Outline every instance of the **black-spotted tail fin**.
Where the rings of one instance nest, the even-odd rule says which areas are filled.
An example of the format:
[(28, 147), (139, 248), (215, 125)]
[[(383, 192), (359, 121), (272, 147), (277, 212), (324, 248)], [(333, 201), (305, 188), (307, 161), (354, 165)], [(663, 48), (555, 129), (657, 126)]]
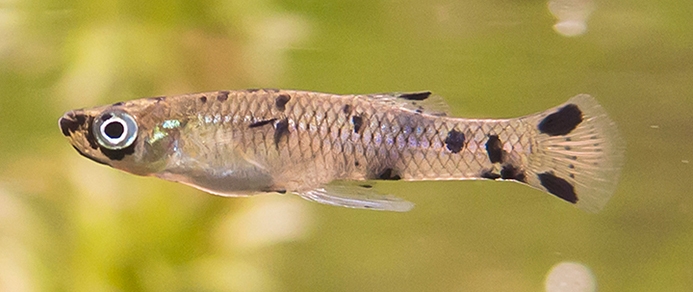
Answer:
[(529, 125), (536, 125), (538, 134), (535, 138), (536, 143), (528, 159), (527, 170), (527, 183), (536, 188), (546, 191), (587, 211), (594, 212), (601, 210), (615, 191), (624, 159), (625, 142), (621, 137), (615, 124), (592, 96), (582, 94), (574, 97), (562, 105), (534, 115), (523, 118)]

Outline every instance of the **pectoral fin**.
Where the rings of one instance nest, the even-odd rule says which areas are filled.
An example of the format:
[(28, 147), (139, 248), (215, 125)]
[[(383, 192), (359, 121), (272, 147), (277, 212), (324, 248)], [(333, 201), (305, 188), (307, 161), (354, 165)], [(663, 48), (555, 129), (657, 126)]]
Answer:
[(297, 194), (305, 199), (323, 204), (353, 208), (376, 210), (402, 212), (407, 212), (413, 208), (414, 204), (405, 200), (389, 195), (384, 195), (377, 192), (369, 185), (360, 185), (355, 182), (335, 182), (320, 188)]

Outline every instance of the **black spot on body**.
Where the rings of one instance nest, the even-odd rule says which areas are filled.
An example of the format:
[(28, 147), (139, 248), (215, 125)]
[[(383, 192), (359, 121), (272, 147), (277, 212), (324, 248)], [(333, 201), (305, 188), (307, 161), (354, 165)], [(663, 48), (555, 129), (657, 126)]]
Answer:
[(463, 133), (454, 129), (447, 133), (448, 134), (444, 142), (446, 144), (446, 148), (452, 152), (453, 153), (458, 153), (464, 148), (465, 136)]
[(117, 102), (113, 104), (112, 105), (112, 106), (117, 107), (117, 106), (121, 106), (125, 103), (121, 102)]
[(201, 96), (199, 99), (201, 103), (206, 103), (207, 101), (207, 97), (205, 96)]
[(483, 171), (481, 175), (482, 178), (489, 179), (493, 180), (501, 178), (501, 175), (494, 173), (490, 171)]
[(572, 184), (565, 180), (556, 176), (550, 172), (546, 172), (544, 173), (538, 174), (538, 177), (542, 186), (546, 188), (550, 193), (566, 201), (570, 202), (574, 204), (577, 203), (578, 199)]
[(97, 141), (95, 135), (94, 137), (93, 124), (94, 118), (92, 117), (86, 117), (84, 123), (81, 124), (85, 124), (87, 126), (87, 130), (85, 134), (85, 137), (89, 144), (92, 149), (98, 149), (99, 145)]
[(284, 189), (279, 189), (265, 188), (267, 189), (263, 189), (262, 192), (273, 193), (285, 194), (287, 191)]
[(71, 112), (64, 117), (59, 120), (59, 124), (62, 132), (64, 136), (70, 136), (71, 131), (73, 133), (77, 131), (81, 126), (85, 124), (86, 118), (84, 115), (80, 114), (76, 115)]
[(502, 161), (502, 144), (497, 135), (490, 135), (487, 142), (485, 146), (489, 159), (491, 163), (501, 163)]
[(284, 108), (291, 98), (289, 95), (285, 94), (280, 94), (275, 100), (275, 105), (279, 111), (283, 111), (287, 108)]
[(431, 92), (426, 91), (426, 92), (406, 93), (400, 95), (399, 98), (402, 98), (408, 100), (415, 100), (419, 101), (427, 99), (431, 94)]
[(502, 179), (512, 180), (516, 180), (522, 182), (526, 182), (526, 177), (524, 172), (512, 165), (508, 164), (503, 166), (500, 173)]
[(392, 168), (387, 168), (385, 169), (377, 175), (377, 179), (384, 180), (400, 180), (401, 178), (401, 176), (395, 172)]
[(274, 142), (277, 147), (279, 146), (279, 143), (284, 136), (288, 136), (289, 132), (289, 124), (288, 119), (283, 119), (275, 123)]
[(267, 125), (276, 121), (277, 120), (276, 118), (272, 118), (272, 119), (257, 121), (259, 122), (255, 122), (249, 125), (249, 128), (253, 128), (260, 127), (266, 125)]
[(100, 116), (100, 120), (104, 122), (110, 119), (113, 115), (111, 113), (108, 113), (104, 114)]
[(217, 100), (221, 102), (226, 101), (228, 98), (230, 92), (228, 91), (219, 91), (217, 95)]
[(343, 106), (342, 111), (344, 114), (348, 115), (350, 114), (352, 110), (352, 106), (348, 104), (347, 104)]
[(361, 166), (359, 165), (361, 164), (357, 161), (355, 161), (354, 165), (357, 167)]
[(59, 121), (60, 128), (63, 135), (67, 137), (71, 136), (70, 135), (70, 132), (73, 132), (77, 130), (79, 126), (75, 121), (66, 119), (62, 117)]
[(358, 116), (352, 116), (352, 123), (354, 127), (354, 133), (359, 133), (363, 125), (363, 121), (362, 117)]
[(130, 155), (134, 153), (137, 140), (136, 138), (132, 145), (129, 146), (125, 148), (117, 150), (113, 150), (107, 149), (103, 147), (99, 147), (99, 150), (107, 157), (111, 160), (113, 160), (118, 161), (123, 159), (126, 155)]
[(91, 122), (92, 118), (90, 118), (88, 119), (85, 115), (81, 114), (75, 116), (75, 120), (76, 120), (78, 124), (83, 125), (87, 122)]
[(577, 127), (583, 121), (582, 113), (576, 104), (568, 104), (557, 111), (547, 116), (539, 123), (538, 128), (541, 132), (550, 136), (565, 135), (569, 133)]

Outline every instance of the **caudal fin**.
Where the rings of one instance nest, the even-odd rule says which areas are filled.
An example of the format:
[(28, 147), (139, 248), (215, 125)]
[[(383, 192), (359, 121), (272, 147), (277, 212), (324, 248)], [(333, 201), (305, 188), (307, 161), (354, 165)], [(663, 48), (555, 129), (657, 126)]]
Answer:
[(528, 159), (527, 172), (527, 183), (536, 188), (546, 191), (587, 211), (594, 212), (601, 210), (613, 194), (616, 188), (624, 158), (625, 142), (620, 136), (616, 126), (607, 115), (604, 109), (590, 95), (582, 94), (574, 97), (564, 104), (540, 113), (523, 118), (529, 125), (536, 125), (539, 134), (535, 138), (535, 147)]

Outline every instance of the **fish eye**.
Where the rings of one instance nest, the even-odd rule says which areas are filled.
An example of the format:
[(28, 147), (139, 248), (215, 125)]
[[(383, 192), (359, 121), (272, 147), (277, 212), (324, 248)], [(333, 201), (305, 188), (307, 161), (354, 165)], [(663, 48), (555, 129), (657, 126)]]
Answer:
[(118, 150), (131, 146), (137, 136), (138, 129), (137, 124), (133, 117), (127, 113), (119, 110), (117, 111), (108, 111), (103, 113), (95, 119), (93, 127), (94, 135), (101, 146), (111, 150)]

